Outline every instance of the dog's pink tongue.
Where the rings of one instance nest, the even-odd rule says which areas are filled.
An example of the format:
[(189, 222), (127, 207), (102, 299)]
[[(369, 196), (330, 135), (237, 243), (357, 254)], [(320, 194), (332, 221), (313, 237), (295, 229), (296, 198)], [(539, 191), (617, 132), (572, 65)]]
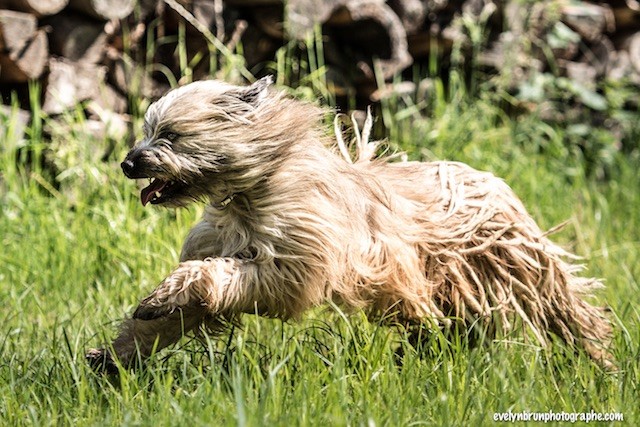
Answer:
[(141, 190), (141, 194), (140, 196), (143, 206), (146, 206), (153, 198), (156, 192), (161, 192), (164, 187), (166, 186), (167, 182), (159, 179), (154, 179), (149, 186), (146, 187)]

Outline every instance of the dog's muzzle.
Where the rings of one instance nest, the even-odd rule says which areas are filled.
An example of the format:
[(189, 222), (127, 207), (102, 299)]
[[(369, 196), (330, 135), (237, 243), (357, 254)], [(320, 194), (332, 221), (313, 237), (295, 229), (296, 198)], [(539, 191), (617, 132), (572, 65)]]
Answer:
[(128, 159), (126, 159), (121, 163), (121, 167), (125, 175), (129, 178), (134, 178), (135, 172), (135, 164), (132, 160)]
[(132, 179), (136, 179), (147, 178), (148, 176), (144, 163), (146, 162), (142, 158), (142, 151), (138, 149), (132, 149), (127, 155), (125, 159), (121, 164), (121, 167), (126, 177)]

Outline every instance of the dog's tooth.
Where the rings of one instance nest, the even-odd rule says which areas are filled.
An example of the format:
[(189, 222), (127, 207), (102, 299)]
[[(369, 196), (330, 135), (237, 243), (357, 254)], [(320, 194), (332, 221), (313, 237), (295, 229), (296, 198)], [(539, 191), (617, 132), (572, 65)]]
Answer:
[(161, 193), (158, 191), (156, 191), (155, 194), (156, 198), (160, 198), (161, 197)]

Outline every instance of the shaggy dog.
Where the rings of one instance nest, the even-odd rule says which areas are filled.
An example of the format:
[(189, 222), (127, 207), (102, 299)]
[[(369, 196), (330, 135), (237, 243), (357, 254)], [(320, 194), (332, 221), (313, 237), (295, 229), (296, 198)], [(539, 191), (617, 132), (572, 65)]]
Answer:
[[(482, 328), (492, 335), (526, 328), (539, 344), (547, 345), (550, 332), (583, 349), (604, 367), (614, 366), (608, 350), (612, 329), (602, 310), (582, 299), (601, 282), (576, 276), (579, 267), (568, 262), (574, 258), (549, 240), (527, 213), (519, 199), (501, 179), (456, 162), (394, 162), (373, 158), (377, 146), (356, 130), (355, 161), (337, 131), (338, 144), (327, 134), (323, 121), (326, 111), (269, 89), (269, 77), (245, 88), (216, 81), (201, 81), (175, 89), (150, 106), (145, 116), (144, 137), (128, 154), (121, 167), (129, 179), (151, 178), (150, 184), (140, 192), (143, 205), (183, 206), (194, 200), (208, 200), (203, 219), (188, 233), (177, 268), (139, 305), (130, 319), (125, 320), (110, 349), (91, 350), (87, 356), (92, 364), (114, 372), (116, 359), (128, 367), (204, 325), (215, 331), (247, 312), (289, 320), (330, 299), (349, 310), (358, 309), (408, 328)], [(362, 132), (368, 134), (369, 122)]]

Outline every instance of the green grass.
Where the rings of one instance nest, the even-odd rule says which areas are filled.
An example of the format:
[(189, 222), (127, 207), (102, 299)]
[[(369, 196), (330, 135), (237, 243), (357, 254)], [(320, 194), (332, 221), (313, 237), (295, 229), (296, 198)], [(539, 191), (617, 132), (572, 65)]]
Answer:
[[(583, 354), (574, 354), (560, 345), (548, 350), (516, 342), (499, 342), (472, 351), (462, 342), (443, 344), (437, 335), (419, 353), (413, 350), (401, 332), (369, 322), (360, 312), (346, 317), (336, 306), (316, 309), (299, 322), (284, 323), (245, 315), (244, 327), (201, 342), (187, 340), (154, 356), (145, 372), (124, 373), (117, 383), (92, 372), (84, 362), (84, 351), (112, 338), (118, 322), (176, 263), (182, 239), (202, 210), (201, 205), (178, 211), (141, 208), (134, 183), (124, 179), (117, 165), (127, 148), (120, 144), (107, 163), (87, 160), (82, 149), (72, 151), (55, 189), (46, 170), (15, 161), (18, 150), (26, 147), (39, 154), (43, 149), (37, 132), (23, 144), (6, 139), (0, 151), (0, 302), (0, 425), (491, 425), (495, 411), (622, 412), (627, 426), (640, 423), (639, 361), (640, 357), (640, 185), (637, 153), (616, 156), (607, 181), (588, 177), (579, 154), (566, 148), (564, 131), (547, 126), (532, 115), (510, 120), (483, 98), (470, 102), (436, 96), (431, 104), (406, 107), (385, 105), (390, 134), (414, 158), (442, 158), (466, 161), (477, 168), (491, 170), (511, 184), (543, 228), (569, 220), (569, 225), (554, 238), (584, 257), (590, 274), (605, 278), (607, 286), (596, 298), (611, 307), (616, 326), (614, 349), (621, 371), (615, 375), (603, 372)], [(86, 141), (73, 138), (63, 143), (82, 148)], [(406, 352), (401, 365), (395, 356), (399, 348)]]

